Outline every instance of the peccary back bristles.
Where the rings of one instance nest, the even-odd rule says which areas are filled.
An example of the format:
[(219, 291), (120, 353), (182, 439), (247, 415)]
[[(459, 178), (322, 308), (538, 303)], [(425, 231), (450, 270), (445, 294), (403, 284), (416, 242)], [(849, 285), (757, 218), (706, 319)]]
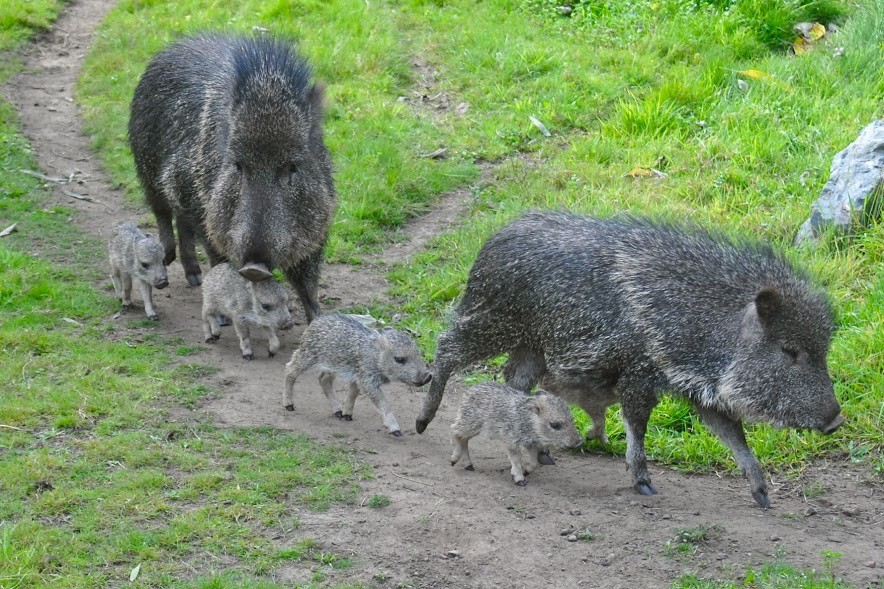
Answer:
[(228, 260), (250, 281), (268, 278), (273, 267), (281, 268), (300, 297), (309, 321), (320, 312), (316, 295), (321, 254), (336, 207), (331, 161), (323, 139), (324, 89), (311, 81), (313, 71), (287, 38), (264, 35), (246, 36), (205, 33), (178, 41), (154, 56), (140, 81), (132, 101), (129, 135), (138, 174), (144, 187), (146, 199), (155, 214), (168, 263), (176, 258), (172, 219), (177, 224), (179, 249), (187, 278), (194, 286), (202, 280), (193, 245), (195, 237), (204, 243), (212, 265)]
[(450, 328), (438, 338), (435, 374), (416, 430), (421, 433), (433, 417), (450, 374), (472, 363), (505, 353), (510, 355), (503, 372), (509, 386), (526, 391), (539, 383), (603, 419), (605, 405), (619, 399), (627, 432), (627, 463), (632, 467), (636, 488), (646, 494), (654, 492), (645, 465), (643, 440), (648, 419), (660, 393), (672, 393), (689, 398), (713, 430), (730, 446), (742, 468), (749, 474), (758, 503), (767, 504), (766, 488), (760, 468), (744, 440), (740, 420), (765, 421), (778, 425), (833, 431), (843, 422), (825, 362), (834, 326), (827, 297), (767, 245), (733, 240), (696, 228), (628, 218), (596, 219), (561, 213), (530, 213), (506, 226), (489, 239), (478, 254)]

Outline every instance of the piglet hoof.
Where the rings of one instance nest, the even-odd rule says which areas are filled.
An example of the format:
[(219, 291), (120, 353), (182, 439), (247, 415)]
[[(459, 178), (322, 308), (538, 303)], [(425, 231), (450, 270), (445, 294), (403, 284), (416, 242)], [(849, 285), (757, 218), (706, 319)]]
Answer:
[(288, 404), (290, 405), (285, 405), (285, 410), (293, 412), (294, 410), (294, 405), (292, 404)]
[(475, 469), (473, 465), (471, 464), (467, 466), (466, 465), (465, 470), (470, 471), (475, 471)]
[(522, 480), (516, 481), (514, 481), (515, 486), (524, 487), (526, 486), (526, 482), (523, 478)]
[(206, 344), (207, 343), (215, 343), (219, 341), (220, 337), (217, 335), (213, 335), (205, 339)]
[(187, 274), (186, 277), (188, 284), (192, 287), (200, 286), (202, 281), (201, 278), (201, 274)]
[(121, 307), (121, 311), (123, 312), (127, 312), (131, 310), (131, 305), (127, 304), (123, 304)]
[(353, 419), (352, 415), (343, 415), (343, 418), (344, 420), (349, 422), (353, 421)]
[(540, 451), (537, 456), (538, 462), (543, 465), (555, 465), (556, 463), (553, 457), (546, 451)]
[(402, 437), (403, 435), (401, 431), (400, 430), (397, 430), (390, 432), (392, 436), (397, 437)]
[(338, 418), (339, 419), (343, 419), (343, 416), (342, 411), (339, 410), (334, 413), (334, 417)]
[(228, 326), (232, 325), (231, 319), (228, 316), (220, 314), (216, 316), (219, 326)]
[(762, 508), (766, 509), (770, 507), (770, 501), (766, 489), (761, 489), (759, 490), (753, 490), (752, 495), (758, 505)]
[(153, 315), (148, 315), (147, 318), (148, 320), (153, 321), (159, 321), (159, 317), (155, 314)]
[(635, 489), (641, 494), (647, 496), (651, 496), (657, 494), (657, 492), (650, 483), (646, 482), (637, 482), (635, 485)]
[(252, 361), (255, 359), (254, 354), (250, 353), (251, 354), (243, 354), (243, 359), (250, 361)]
[(270, 358), (274, 358), (276, 354), (275, 352), (269, 351), (268, 354)]

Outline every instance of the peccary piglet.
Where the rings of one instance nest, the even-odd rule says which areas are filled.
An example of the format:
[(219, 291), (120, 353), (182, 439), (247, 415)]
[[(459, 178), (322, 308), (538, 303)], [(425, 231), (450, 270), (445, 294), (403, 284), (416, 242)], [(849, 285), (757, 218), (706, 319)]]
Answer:
[(826, 360), (833, 331), (833, 317), (827, 298), (808, 278), (764, 243), (733, 239), (698, 228), (630, 218), (596, 219), (562, 213), (534, 212), (516, 220), (492, 236), (480, 250), (449, 328), (438, 338), (433, 379), (415, 430), (422, 433), (435, 414), (450, 374), (480, 361), (508, 353), (503, 372), (507, 385), (526, 392), (538, 384), (591, 412), (597, 436), (603, 436), (604, 407), (619, 401), (627, 440), (626, 460), (636, 491), (648, 495), (656, 493), (648, 473), (644, 441), (649, 417), (661, 394), (675, 394), (689, 399), (707, 426), (727, 445), (750, 482), (751, 494), (760, 507), (770, 506), (763, 469), (744, 438), (743, 421), (766, 422), (779, 426), (814, 429), (829, 435), (843, 423)]
[[(580, 447), (584, 441), (575, 426), (568, 404), (559, 397), (540, 390), (533, 396), (499, 383), (483, 383), (469, 389), (464, 393), (456, 421), (451, 426), (453, 453), (450, 460), (453, 467), (463, 457), (466, 470), (474, 470), (469, 454), (468, 444), (470, 439), (481, 433), (492, 439), (498, 439), (505, 443), (510, 461), (513, 482), (520, 487), (526, 485), (524, 476), (536, 469), (538, 452), (545, 450)], [(527, 459), (523, 465), (522, 457), (523, 452)]]
[(152, 235), (143, 233), (133, 221), (125, 221), (116, 226), (109, 244), (109, 257), (111, 269), (111, 276), (117, 297), (121, 298), (123, 311), (128, 311), (131, 307), (131, 293), (133, 281), (137, 283), (142, 296), (146, 315), (151, 320), (158, 320), (152, 301), (152, 288), (162, 289), (169, 285), (163, 260), (164, 254), (162, 246)]
[(281, 268), (303, 305), (308, 322), (321, 312), (317, 297), (321, 255), (337, 203), (330, 157), (323, 140), (324, 85), (312, 81), (311, 67), (296, 51), (294, 40), (280, 36), (204, 33), (178, 40), (152, 58), (133, 95), (129, 125), (129, 138), (136, 168), (148, 204), (156, 217), (168, 264), (177, 257), (173, 221), (177, 227), (179, 251), (188, 282), (194, 286), (202, 283), (201, 270), (195, 255), (195, 239), (201, 240), (212, 266), (228, 260), (246, 278), (255, 282), (270, 278), (272, 268)]
[(229, 318), (239, 339), (243, 358), (247, 360), (254, 360), (250, 339), (250, 327), (264, 327), (268, 329), (269, 337), (269, 356), (273, 358), (280, 348), (277, 330), (288, 330), (295, 324), (287, 306), (288, 294), (284, 286), (272, 278), (256, 282), (247, 281), (228, 263), (221, 263), (211, 269), (204, 278), (202, 287), (203, 299), (202, 317), (205, 341), (211, 343), (218, 341), (220, 334), (220, 315)]
[[(293, 397), (295, 380), (304, 372), (314, 366), (320, 367), (319, 382), (335, 416), (352, 422), (354, 403), (360, 392), (368, 396), (378, 410), (389, 433), (397, 437), (402, 435), (391, 406), (380, 387), (394, 379), (414, 387), (427, 384), (432, 378), (430, 370), (415, 342), (407, 334), (388, 328), (378, 331), (367, 327), (354, 318), (339, 314), (322, 316), (314, 320), (303, 333), (301, 344), (286, 367), (283, 403), (287, 410), (294, 411)], [(333, 387), (335, 375), (349, 380), (349, 389), (343, 405), (337, 399)]]

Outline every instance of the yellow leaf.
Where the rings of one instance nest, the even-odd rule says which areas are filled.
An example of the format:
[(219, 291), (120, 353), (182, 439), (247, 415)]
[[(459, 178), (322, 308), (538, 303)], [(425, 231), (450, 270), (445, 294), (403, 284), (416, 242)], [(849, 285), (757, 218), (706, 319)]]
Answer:
[(651, 10), (656, 10), (659, 8), (660, 4), (657, 2), (653, 3), (650, 5)]
[(793, 52), (797, 56), (805, 54), (808, 50), (808, 45), (806, 41), (801, 37), (797, 37), (794, 41), (792, 45)]
[(825, 36), (826, 32), (826, 28), (819, 23), (814, 23), (811, 29), (809, 34), (809, 38), (811, 41), (815, 41)]
[(758, 80), (766, 78), (771, 77), (771, 75), (763, 71), (755, 69), (748, 69), (746, 70), (738, 71), (737, 73), (746, 77), (752, 79)]
[(661, 171), (651, 168), (636, 166), (627, 173), (626, 172), (625, 177), (636, 178), (664, 178), (666, 175)]

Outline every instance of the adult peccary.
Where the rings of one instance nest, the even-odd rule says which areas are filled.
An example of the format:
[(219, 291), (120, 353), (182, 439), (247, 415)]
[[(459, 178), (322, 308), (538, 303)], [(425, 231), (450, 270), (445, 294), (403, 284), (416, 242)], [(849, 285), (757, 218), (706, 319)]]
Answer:
[[(304, 331), (299, 349), (295, 352), (286, 367), (283, 403), (287, 410), (294, 411), (293, 397), (295, 380), (304, 372), (314, 366), (320, 367), (319, 383), (336, 417), (351, 421), (356, 398), (360, 392), (368, 396), (378, 410), (389, 433), (397, 437), (402, 435), (391, 407), (380, 386), (394, 379), (409, 385), (420, 386), (427, 384), (432, 377), (429, 367), (416, 344), (407, 334), (388, 328), (378, 331), (367, 327), (354, 318), (343, 315), (326, 315), (318, 318)], [(349, 381), (349, 389), (343, 405), (337, 399), (333, 387), (336, 374)]]
[(209, 343), (217, 342), (220, 336), (220, 320), (222, 316), (230, 319), (239, 338), (243, 359), (254, 360), (250, 339), (250, 327), (266, 327), (269, 334), (268, 348), (270, 357), (274, 357), (281, 347), (276, 330), (287, 330), (295, 325), (287, 305), (288, 295), (284, 286), (272, 278), (255, 282), (247, 281), (228, 263), (222, 263), (213, 267), (206, 275), (202, 287), (203, 302), (202, 315), (205, 341)]
[[(450, 460), (453, 467), (463, 457), (466, 470), (474, 470), (469, 454), (468, 444), (470, 439), (481, 433), (492, 439), (504, 441), (511, 464), (511, 473), (514, 484), (525, 487), (524, 476), (536, 469), (538, 452), (551, 449), (580, 447), (583, 439), (574, 424), (572, 415), (568, 405), (563, 399), (541, 390), (532, 396), (508, 386), (496, 383), (483, 383), (467, 390), (463, 396), (456, 421), (451, 426), (453, 453)], [(523, 452), (527, 459), (524, 465), (522, 459)]]
[(177, 226), (181, 259), (189, 284), (201, 284), (201, 271), (195, 255), (194, 237), (203, 241), (212, 266), (229, 259), (244, 277), (256, 281), (269, 278), (271, 268), (280, 267), (300, 298), (309, 322), (321, 312), (317, 299), (320, 258), (336, 205), (330, 158), (323, 141), (323, 86), (310, 83), (311, 69), (287, 40), (266, 36), (249, 37), (205, 34), (178, 41), (152, 58), (134, 93), (128, 135), (146, 199), (157, 219), (167, 265), (176, 258), (172, 219)]
[(121, 298), (123, 311), (128, 311), (131, 307), (131, 292), (134, 279), (141, 293), (146, 314), (149, 320), (159, 320), (152, 302), (152, 288), (162, 289), (169, 285), (163, 259), (164, 253), (161, 245), (152, 235), (143, 233), (133, 221), (125, 221), (115, 226), (113, 235), (108, 244), (112, 280), (116, 295)]
[(437, 411), (449, 375), (473, 362), (508, 352), (504, 373), (508, 385), (526, 391), (542, 380), (545, 387), (585, 407), (620, 400), (627, 438), (627, 466), (631, 468), (635, 487), (642, 494), (655, 494), (647, 470), (644, 447), (645, 428), (659, 392), (669, 391), (689, 398), (709, 427), (727, 444), (750, 482), (753, 497), (762, 508), (770, 505), (762, 469), (746, 442), (741, 421), (767, 421), (779, 426), (814, 428), (830, 434), (844, 422), (825, 363), (834, 324), (826, 298), (767, 245), (736, 242), (695, 229), (681, 229), (644, 220), (601, 220), (560, 213), (531, 213), (505, 227), (489, 239), (479, 253), (450, 328), (439, 337), (433, 382), (415, 428), (422, 433)]

